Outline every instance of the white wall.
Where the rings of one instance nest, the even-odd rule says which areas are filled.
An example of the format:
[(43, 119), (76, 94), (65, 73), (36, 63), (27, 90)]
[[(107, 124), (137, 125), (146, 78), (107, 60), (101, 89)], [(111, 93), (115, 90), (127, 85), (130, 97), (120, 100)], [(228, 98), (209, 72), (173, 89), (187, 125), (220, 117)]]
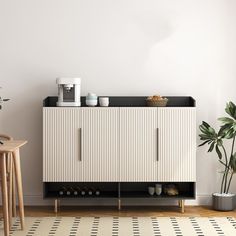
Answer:
[[(197, 115), (198, 125), (203, 119), (214, 124), (217, 116), (222, 115), (225, 102), (229, 100), (236, 102), (235, 83), (236, 73), (236, 1), (228, 0), (103, 0), (0, 0), (0, 86), (4, 87), (3, 94), (12, 99), (0, 113), (1, 123), (0, 131), (8, 133), (19, 139), (29, 139), (28, 145), (22, 149), (22, 165), (25, 197), (28, 204), (42, 204), (42, 99), (49, 95), (56, 95), (57, 89), (54, 79), (59, 76), (78, 76), (82, 78), (82, 94), (92, 91), (100, 95), (147, 95), (157, 93), (167, 95), (190, 95), (197, 99)], [(206, 155), (206, 149), (202, 148), (197, 151), (197, 192), (201, 203), (208, 203), (209, 195), (213, 192), (218, 190), (219, 182), (215, 155)]]

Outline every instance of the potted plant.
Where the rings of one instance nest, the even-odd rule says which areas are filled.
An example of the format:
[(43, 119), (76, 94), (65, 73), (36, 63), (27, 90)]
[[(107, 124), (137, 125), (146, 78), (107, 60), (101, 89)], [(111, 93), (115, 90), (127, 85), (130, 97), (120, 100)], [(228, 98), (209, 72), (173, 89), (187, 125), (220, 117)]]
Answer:
[[(236, 126), (236, 105), (232, 102), (228, 102), (226, 106), (225, 110), (229, 117), (223, 117), (218, 119), (221, 123), (219, 130), (217, 131), (206, 122), (204, 120), (199, 127), (201, 133), (199, 134), (200, 138), (203, 142), (198, 146), (209, 145), (208, 153), (209, 152), (215, 151), (217, 155), (219, 163), (222, 165), (222, 176), (220, 192), (213, 194), (213, 209), (218, 210), (227, 211), (235, 209), (235, 203), (236, 199), (235, 194), (229, 193), (231, 183), (233, 176), (236, 172), (236, 154), (235, 150)], [(225, 140), (229, 140), (230, 143), (227, 142), (227, 148)]]

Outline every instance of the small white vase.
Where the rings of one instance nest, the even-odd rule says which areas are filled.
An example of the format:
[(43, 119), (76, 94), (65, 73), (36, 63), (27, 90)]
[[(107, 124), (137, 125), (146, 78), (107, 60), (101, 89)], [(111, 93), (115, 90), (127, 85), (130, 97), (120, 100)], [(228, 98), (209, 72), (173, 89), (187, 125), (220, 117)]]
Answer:
[(155, 191), (158, 196), (161, 195), (162, 191), (162, 185), (160, 184), (156, 184), (155, 187)]
[(155, 188), (153, 187), (148, 187), (148, 193), (152, 196), (153, 196), (155, 192)]

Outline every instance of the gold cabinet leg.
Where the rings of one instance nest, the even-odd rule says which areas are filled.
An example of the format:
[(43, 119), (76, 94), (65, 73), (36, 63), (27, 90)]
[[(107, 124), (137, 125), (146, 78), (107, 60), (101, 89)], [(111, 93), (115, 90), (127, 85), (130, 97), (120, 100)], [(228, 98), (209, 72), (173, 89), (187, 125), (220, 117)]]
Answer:
[(184, 213), (185, 211), (185, 209), (184, 200), (181, 200), (181, 213)]
[(121, 208), (121, 199), (118, 199), (118, 209), (120, 212)]
[(58, 213), (58, 199), (55, 199), (54, 204), (54, 212), (57, 213)]
[(178, 207), (181, 208), (182, 207), (181, 203), (182, 204), (181, 200), (178, 200)]

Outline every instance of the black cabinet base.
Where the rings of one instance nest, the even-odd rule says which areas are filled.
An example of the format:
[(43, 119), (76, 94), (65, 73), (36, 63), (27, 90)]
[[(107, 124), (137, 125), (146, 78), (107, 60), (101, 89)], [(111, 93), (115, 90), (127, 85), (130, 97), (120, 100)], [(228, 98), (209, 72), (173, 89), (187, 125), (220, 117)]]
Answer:
[[(122, 199), (133, 198), (160, 200), (166, 199), (171, 200), (177, 200), (182, 213), (184, 210), (184, 200), (195, 199), (196, 189), (196, 182), (44, 182), (44, 198), (50, 198), (55, 199), (55, 211), (56, 213), (59, 204), (58, 200), (67, 198), (82, 199), (96, 198), (97, 199), (112, 198), (117, 200), (118, 209), (120, 210), (121, 208)], [(171, 196), (163, 192), (164, 188), (170, 185), (175, 186), (179, 194)], [(155, 193), (151, 196), (148, 190), (149, 187), (155, 187), (156, 184), (160, 184), (162, 187), (162, 192), (159, 196)]]
[[(60, 204), (60, 199), (72, 198), (77, 199), (87, 199), (92, 198), (101, 199), (108, 198), (117, 199), (117, 204), (118, 210), (121, 210), (122, 199), (133, 198), (147, 199), (158, 200), (164, 199), (173, 200), (178, 200), (178, 206), (180, 207), (182, 214), (184, 211), (184, 201), (187, 200), (195, 199), (196, 193), (196, 182), (44, 182), (44, 198), (51, 198), (55, 200), (55, 212), (57, 212)], [(149, 187), (155, 187), (156, 184), (160, 184), (162, 187), (162, 192), (159, 196), (155, 193), (151, 196), (148, 190)], [(178, 191), (178, 195), (168, 195), (163, 191), (166, 187), (171, 185), (175, 187)]]

